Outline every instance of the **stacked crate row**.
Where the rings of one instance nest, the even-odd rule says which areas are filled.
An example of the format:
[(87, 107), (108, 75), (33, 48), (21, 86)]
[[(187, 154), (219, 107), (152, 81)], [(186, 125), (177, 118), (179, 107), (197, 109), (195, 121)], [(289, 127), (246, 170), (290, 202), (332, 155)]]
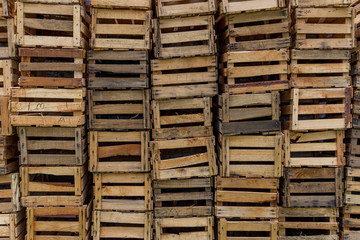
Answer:
[(154, 21), (153, 30), (154, 53), (155, 59), (151, 60), (152, 108), (153, 119), (152, 140), (150, 144), (154, 195), (154, 221), (155, 239), (214, 239), (213, 198), (213, 176), (218, 174), (215, 151), (215, 140), (212, 127), (212, 97), (217, 96), (217, 59), (215, 21), (216, 4), (215, 0), (194, 1), (183, 0), (177, 1), (155, 0), (157, 18)]
[(15, 130), (10, 124), (10, 114), (9, 107), (11, 86), (17, 86), (17, 80), (19, 76), (19, 63), (17, 58), (17, 54), (14, 35), (15, 35), (15, 11), (14, 1), (2, 0), (0, 3), (0, 238), (19, 240), (24, 240), (26, 232), (26, 221), (25, 210), (21, 207), (20, 200), (20, 187), (19, 164), (18, 138)]
[(340, 227), (338, 223), (339, 211), (343, 204), (343, 168), (345, 164), (344, 151), (344, 130), (351, 127), (351, 117), (350, 113), (352, 92), (349, 74), (351, 50), (355, 47), (353, 25), (354, 15), (349, 1), (301, 1), (292, 0), (289, 4), (292, 26), (292, 45), (290, 71), (291, 75), (290, 82), (291, 89), (281, 94), (281, 107), (285, 157), (282, 199), (282, 206), (279, 210), (279, 238), (294, 238), (304, 236), (314, 239), (338, 239)]
[(91, 36), (90, 45), (91, 49), (88, 53), (88, 67), (89, 79), (88, 83), (89, 125), (89, 171), (93, 173), (94, 191), (94, 206), (92, 239), (98, 240), (107, 239), (152, 239), (152, 212), (153, 208), (149, 149), (151, 121), (150, 117), (149, 58), (151, 47), (151, 37), (152, 5), (151, 0), (142, 0), (138, 1), (128, 0), (115, 1), (101, 0), (90, 0), (91, 26)]
[(16, 16), (17, 28), (16, 42), (19, 47), (20, 66), (19, 87), (11, 88), (10, 116), (11, 124), (16, 127), (19, 136), (21, 189), (21, 205), (26, 207), (27, 223), (27, 240), (43, 238), (51, 239), (77, 236), (81, 239), (90, 239), (92, 201), (87, 197), (91, 189), (90, 175), (88, 174), (85, 112), (86, 102), (86, 50), (88, 46), (90, 18), (86, 12), (82, 1), (65, 0), (58, 4), (48, 0), (33, 1), (29, 0), (23, 0), (16, 3), (17, 12)]
[(221, 45), (220, 70), (219, 76), (221, 93), (218, 97), (216, 104), (216, 123), (218, 159), (220, 160), (220, 176), (216, 178), (215, 209), (218, 225), (218, 240), (237, 239), (278, 239), (278, 212), (280, 177), (282, 176), (283, 142), (280, 120), (280, 92), (288, 88), (288, 68), (290, 41), (290, 30), (289, 13), (285, 3), (281, 1), (268, 1), (264, 4), (252, 1), (220, 1), (220, 18), (218, 27)]

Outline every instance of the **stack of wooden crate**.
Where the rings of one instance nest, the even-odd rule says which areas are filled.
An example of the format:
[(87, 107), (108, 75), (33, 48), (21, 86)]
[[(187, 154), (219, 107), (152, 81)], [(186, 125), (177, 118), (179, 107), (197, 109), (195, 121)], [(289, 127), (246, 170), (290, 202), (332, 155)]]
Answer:
[(152, 103), (153, 123), (152, 135), (153, 139), (150, 144), (154, 195), (154, 226), (156, 239), (191, 239), (212, 240), (214, 236), (213, 201), (213, 176), (217, 174), (217, 168), (214, 144), (215, 140), (212, 127), (212, 97), (217, 95), (217, 67), (215, 23), (214, 14), (216, 10), (216, 0), (193, 1), (183, 0), (178, 1), (158, 0), (155, 2), (157, 17), (154, 21), (154, 32), (153, 37), (155, 58), (151, 62)]
[(218, 28), (221, 40), (220, 81), (221, 95), (219, 95), (216, 104), (217, 149), (220, 163), (220, 175), (215, 182), (216, 192), (216, 216), (218, 220), (218, 239), (222, 240), (233, 239), (278, 239), (278, 220), (279, 182), (282, 175), (282, 155), (283, 138), (280, 121), (280, 91), (288, 89), (288, 68), (290, 41), (290, 26), (288, 10), (284, 1), (237, 1), (224, 1), (220, 2), (220, 18)]
[(91, 211), (91, 200), (86, 199), (91, 186), (87, 166), (87, 155), (85, 113), (86, 98), (85, 79), (85, 57), (88, 44), (90, 19), (85, 10), (82, 1), (65, 0), (59, 3), (49, 0), (40, 0), (36, 1), (26, 0), (16, 2), (17, 16), (17, 44), (21, 47), (18, 52), (21, 59), (19, 70), (21, 74), (19, 78), (19, 87), (11, 88), (10, 116), (12, 125), (17, 127), (20, 148), (21, 204), (27, 208), (27, 239), (78, 237), (80, 239), (88, 239), (90, 235)]
[(281, 94), (281, 108), (285, 140), (284, 147), (285, 152), (282, 207), (279, 211), (279, 232), (280, 238), (288, 238), (305, 237), (315, 239), (338, 239), (339, 227), (337, 220), (339, 216), (339, 209), (343, 204), (343, 168), (345, 164), (344, 151), (344, 131), (351, 126), (351, 116), (350, 112), (352, 92), (349, 75), (351, 50), (355, 45), (353, 23), (354, 17), (350, 2), (342, 0), (334, 1), (304, 1), (292, 0), (290, 4), (292, 24), (292, 39), (293, 49), (291, 53), (290, 81), (291, 89)]
[(138, 1), (128, 0), (111, 1), (105, 0), (91, 0), (91, 50), (88, 54), (88, 63), (89, 81), (88, 85), (89, 115), (89, 153), (90, 159), (89, 170), (93, 173), (94, 189), (94, 207), (92, 236), (94, 240), (111, 239), (137, 239), (152, 240), (152, 210), (153, 210), (149, 147), (151, 122), (150, 115), (149, 65), (149, 53), (151, 49), (151, 33), (152, 7), (151, 0), (142, 0)]

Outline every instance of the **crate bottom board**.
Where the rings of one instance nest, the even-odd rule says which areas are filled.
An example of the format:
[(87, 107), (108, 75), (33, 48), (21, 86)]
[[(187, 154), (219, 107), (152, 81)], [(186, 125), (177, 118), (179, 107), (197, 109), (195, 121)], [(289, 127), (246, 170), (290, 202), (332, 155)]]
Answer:
[(252, 121), (236, 122), (224, 123), (220, 122), (216, 122), (217, 128), (220, 133), (225, 134), (246, 134), (250, 133), (271, 132), (276, 132), (281, 131), (281, 125), (279, 120), (266, 120), (262, 121)]
[(208, 137), (213, 135), (213, 129), (210, 125), (210, 127), (204, 126), (197, 126), (193, 127), (182, 127), (170, 128), (156, 129), (152, 129), (152, 137), (155, 139), (173, 139), (183, 138), (204, 137)]
[(154, 212), (155, 217), (158, 218), (162, 218), (173, 217), (177, 218), (188, 217), (201, 217), (212, 216), (213, 214), (213, 207), (209, 206), (196, 206), (192, 207), (190, 206), (178, 207), (174, 206), (176, 207), (155, 207)]
[(277, 81), (268, 81), (257, 83), (253, 83), (233, 84), (221, 84), (222, 91), (225, 92), (232, 94), (256, 93), (261, 93), (271, 91), (280, 91), (289, 89), (289, 81), (287, 80), (281, 80)]
[(213, 83), (209, 84), (197, 84), (181, 86), (153, 86), (152, 91), (152, 93), (153, 99), (157, 100), (164, 99), (181, 98), (200, 97), (213, 97), (217, 95), (218, 93), (218, 87), (216, 83)]
[(278, 208), (276, 207), (253, 207), (225, 206), (216, 206), (215, 209), (215, 213), (218, 218), (224, 218), (222, 217), (229, 218), (251, 219), (274, 219), (278, 217)]
[(86, 120), (85, 115), (79, 116), (29, 116), (11, 115), (10, 117), (12, 126), (18, 126), (16, 127), (23, 126), (27, 126), (48, 127), (56, 126), (65, 127), (75, 127), (80, 126), (85, 124)]

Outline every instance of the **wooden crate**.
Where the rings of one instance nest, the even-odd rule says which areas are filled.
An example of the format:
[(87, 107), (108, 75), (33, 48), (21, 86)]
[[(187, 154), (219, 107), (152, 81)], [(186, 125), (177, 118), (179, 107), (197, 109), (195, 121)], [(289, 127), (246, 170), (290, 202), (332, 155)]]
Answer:
[(202, 15), (213, 14), (216, 12), (217, 0), (206, 0), (202, 1), (192, 0), (191, 1), (187, 0), (183, 0), (170, 2), (166, 0), (156, 0), (155, 5), (156, 3), (157, 16), (158, 18), (169, 17), (183, 16), (198, 15)]
[(212, 114), (211, 110), (212, 106), (212, 99), (208, 97), (202, 98), (177, 99), (163, 100), (152, 100), (153, 122), (152, 137), (155, 139), (168, 139), (177, 138), (200, 137), (213, 136), (212, 125)]
[(263, 239), (270, 240), (278, 240), (278, 221), (242, 221), (222, 218), (218, 220), (218, 240), (244, 239), (251, 240)]
[(217, 150), (220, 168), (220, 175), (223, 177), (237, 176), (248, 177), (278, 178), (282, 176), (282, 165), (283, 155), (282, 151), (283, 143), (283, 137), (281, 133), (280, 134), (264, 135), (235, 135), (233, 136), (218, 134), (218, 141)]
[(10, 124), (10, 105), (9, 107), (10, 101), (10, 97), (8, 96), (0, 96), (0, 135), (4, 136), (8, 136), (12, 135), (16, 132), (14, 127)]
[(360, 179), (360, 168), (357, 168), (347, 167), (345, 173), (345, 187), (344, 204), (349, 205), (360, 205), (360, 193), (359, 195), (360, 189), (359, 185)]
[(18, 138), (14, 135), (10, 136), (0, 136), (0, 175), (8, 174), (17, 170), (18, 170), (19, 164), (19, 159), (17, 158), (19, 154), (18, 147)]
[(89, 128), (93, 130), (138, 130), (149, 129), (151, 128), (150, 109), (150, 90), (89, 90), (88, 94), (89, 104)]
[(14, 87), (18, 85), (19, 71), (19, 65), (18, 61), (14, 60), (0, 60), (0, 95), (3, 96), (10, 96), (10, 91), (12, 87)]
[(134, 211), (138, 212), (151, 211), (153, 207), (151, 179), (150, 173), (94, 173), (94, 193), (95, 199), (94, 206), (94, 210), (111, 211)]
[(339, 230), (339, 224), (336, 218), (339, 217), (339, 210), (336, 208), (279, 208), (279, 239), (300, 239), (337, 240), (339, 239), (337, 234)]
[(174, 239), (185, 239), (208, 240), (214, 240), (214, 221), (213, 217), (193, 217), (191, 218), (171, 218), (155, 219), (154, 222), (155, 235), (155, 239), (159, 240)]
[(1, 234), (0, 238), (6, 240), (4, 239), (11, 240), (23, 240), (25, 239), (26, 229), (26, 215), (25, 210), (22, 210), (17, 212), (11, 213), (0, 214), (0, 230)]
[(274, 219), (278, 217), (278, 211), (277, 206), (279, 199), (278, 189), (279, 187), (279, 179), (271, 178), (228, 178), (216, 177), (215, 184), (215, 215), (219, 218), (228, 218), (251, 219)]
[(346, 132), (346, 137), (348, 141), (346, 148), (346, 152), (348, 153), (347, 160), (347, 165), (351, 167), (360, 168), (360, 129), (358, 129), (352, 128)]
[(279, 92), (270, 92), (272, 93), (249, 94), (230, 95), (226, 93), (219, 95), (217, 100), (216, 115), (217, 120), (216, 123), (218, 131), (223, 134), (242, 134), (265, 132), (280, 131), (281, 124), (280, 123), (280, 97)]
[(140, 240), (151, 240), (153, 235), (152, 224), (152, 213), (126, 213), (122, 212), (102, 211), (93, 211), (93, 228), (92, 232), (93, 240), (104, 240), (108, 239), (119, 240), (133, 239)]
[(19, 211), (21, 209), (20, 202), (20, 180), (19, 173), (10, 173), (12, 174), (0, 175), (0, 213), (7, 213)]
[(77, 4), (73, 5), (55, 4), (38, 4), (17, 2), (17, 44), (22, 47), (52, 47), (75, 48), (87, 48), (90, 35), (89, 28), (90, 18), (83, 6)]
[(219, 0), (220, 12), (222, 14), (230, 14), (251, 11), (268, 10), (282, 8), (286, 7), (286, 1), (282, 0), (229, 0), (221, 0), (220, 2)]
[(152, 174), (154, 180), (181, 179), (195, 177), (208, 177), (216, 175), (218, 171), (216, 163), (216, 159), (214, 147), (215, 141), (214, 137), (200, 137), (194, 138), (168, 140), (158, 140), (150, 142), (151, 155), (151, 161), (153, 168)]
[(349, 74), (350, 68), (350, 51), (346, 50), (291, 50), (291, 63), (290, 67), (291, 75), (290, 86), (296, 88), (318, 88), (341, 87), (347, 87), (351, 86), (351, 82)]
[(54, 239), (64, 239), (89, 240), (91, 232), (92, 206), (92, 200), (83, 205), (74, 207), (75, 206), (57, 207), (29, 207), (26, 209), (27, 213), (27, 240)]
[(152, 11), (131, 10), (115, 9), (107, 9), (91, 8), (92, 21), (91, 28), (92, 28), (90, 45), (92, 49), (119, 49), (126, 50), (130, 49), (141, 50), (150, 50), (152, 46), (151, 43), (151, 27)]
[[(253, 51), (275, 49), (286, 49), (290, 48), (290, 25), (288, 9), (282, 9), (280, 10), (276, 10), (256, 12), (236, 14), (224, 16), (219, 21), (219, 27), (220, 41), (222, 45), (222, 52), (232, 51)], [(265, 0), (265, 1), (269, 2), (273, 0)], [(257, 2), (256, 0), (251, 2)]]
[(185, 98), (194, 97), (206, 97), (204, 96), (213, 97), (218, 93), (217, 80), (217, 60), (216, 56), (204, 56), (202, 57), (176, 58), (172, 59), (155, 59), (151, 61), (152, 75), (151, 74), (152, 88), (152, 95), (153, 99)]
[(10, 107), (11, 113), (10, 117), (12, 126), (26, 126), (49, 127), (57, 126), (64, 127), (77, 127), (85, 124), (85, 109), (86, 101), (85, 103), (86, 92), (85, 88), (75, 89), (56, 89), (34, 88), (11, 88), (11, 95), (12, 99), (10, 103)]
[(124, 89), (128, 88), (135, 89), (149, 88), (149, 56), (147, 51), (88, 51), (88, 66), (89, 78), (88, 87), (94, 89)]
[(230, 52), (225, 53), (221, 56), (220, 71), (220, 83), (221, 91), (232, 94), (252, 93), (269, 91), (284, 90), (289, 88), (288, 71), (289, 52), (285, 49), (279, 50), (248, 51)]
[(345, 206), (342, 211), (343, 215), (342, 220), (342, 240), (354, 240), (358, 239), (360, 232), (360, 222), (359, 224), (360, 218), (360, 206)]
[(356, 46), (355, 39), (354, 16), (352, 8), (297, 8), (293, 10), (292, 16), (293, 20), (293, 47), (297, 49), (351, 49)]
[(20, 158), (20, 164), (34, 166), (34, 165), (51, 166), (75, 166), (73, 165), (82, 166), (87, 160), (87, 152), (86, 131), (85, 127), (70, 128), (52, 127), (48, 128), (26, 127), (18, 127), (18, 133), (20, 141), (20, 149), (21, 153)]
[(89, 134), (89, 146), (90, 150), (89, 159), (90, 157), (89, 168), (89, 172), (146, 172), (150, 171), (150, 160), (149, 145), (150, 135), (149, 131), (129, 132), (112, 132), (90, 131)]
[(100, 8), (122, 8), (141, 9), (151, 9), (152, 5), (152, 0), (135, 0), (137, 1), (131, 0), (118, 0), (114, 1), (104, 0), (90, 0), (90, 3), (91, 7)]
[(21, 62), (19, 68), (21, 72), (21, 76), (19, 80), (19, 84), (21, 87), (34, 88), (38, 87), (51, 88), (80, 88), (86, 86), (85, 77), (85, 60), (86, 51), (82, 49), (58, 49), (24, 48), (19, 48), (19, 55), (21, 58)]
[(353, 0), (322, 0), (318, 1), (304, 0), (291, 0), (289, 4), (290, 4), (291, 7), (305, 7), (303, 8), (310, 7), (327, 7), (331, 6), (340, 7), (340, 6), (345, 7), (350, 5)]
[[(16, 58), (17, 54), (15, 43), (16, 32), (15, 27), (15, 20), (12, 18), (8, 19), (4, 19), (0, 20), (0, 59)], [(0, 11), (0, 16), (1, 14), (1, 9)]]
[(330, 88), (308, 89), (299, 89), (295, 88), (281, 93), (281, 112), (284, 118), (282, 122), (282, 129), (287, 130), (317, 130), (340, 129), (346, 129), (351, 127), (351, 113), (350, 115), (352, 90), (351, 88)]
[(342, 168), (285, 168), (284, 178), (283, 195), (283, 207), (341, 207), (343, 204), (343, 170)]
[(9, 18), (14, 16), (15, 14), (15, 4), (16, 0), (1, 0), (0, 3), (0, 18)]
[(290, 131), (284, 131), (284, 148), (285, 152), (284, 167), (321, 167), (325, 166), (332, 167), (340, 167), (345, 165), (346, 163), (344, 156), (345, 151), (343, 142), (345, 135), (344, 131), (328, 131), (306, 132), (305, 133)]
[(81, 206), (84, 202), (86, 198), (90, 184), (86, 165), (81, 166), (73, 166), (60, 167), (56, 166), (44, 167), (34, 167), (22, 166), (20, 169), (21, 179), (21, 191), (22, 195), (21, 200), (22, 206), (27, 207), (38, 207), (43, 206), (47, 207), (54, 206)]
[(194, 217), (213, 216), (213, 178), (191, 178), (193, 179), (171, 180), (161, 180), (153, 182), (154, 190), (154, 214), (156, 218), (164, 218), (173, 217), (177, 218), (188, 217)]
[(153, 40), (155, 45), (154, 52), (156, 58), (190, 57), (196, 56), (215, 55), (216, 53), (216, 36), (214, 27), (215, 23), (214, 15), (208, 16), (201, 16), (167, 19), (154, 19), (154, 33)]

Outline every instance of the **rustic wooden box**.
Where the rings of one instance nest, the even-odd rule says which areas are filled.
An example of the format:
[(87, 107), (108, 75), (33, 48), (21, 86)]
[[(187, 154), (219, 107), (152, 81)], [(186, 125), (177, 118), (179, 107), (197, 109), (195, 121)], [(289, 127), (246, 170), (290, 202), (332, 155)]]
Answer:
[(23, 240), (25, 239), (26, 231), (26, 214), (24, 209), (22, 210), (17, 212), (0, 214), (0, 227), (1, 237), (2, 239), (13, 240)]
[(150, 109), (150, 90), (89, 90), (88, 94), (89, 106), (89, 128), (92, 130), (142, 130), (151, 128)]
[(57, 4), (47, 4), (29, 3), (17, 2), (17, 44), (22, 47), (52, 47), (75, 48), (87, 48), (90, 35), (89, 28), (90, 18), (85, 9), (85, 7), (77, 4), (73, 5)]
[(127, 212), (134, 211), (138, 212), (151, 211), (153, 207), (151, 177), (149, 173), (94, 173), (94, 191), (95, 199), (94, 208), (95, 210), (110, 211), (123, 211)]
[(87, 160), (87, 150), (86, 131), (85, 127), (70, 128), (56, 127), (43, 128), (33, 127), (18, 127), (18, 131), (21, 155), (20, 156), (20, 164), (32, 166), (36, 165), (41, 166), (75, 166), (73, 165), (82, 166)]
[(92, 31), (90, 44), (92, 49), (98, 50), (100, 49), (127, 50), (131, 49), (140, 50), (151, 50), (151, 26), (152, 12), (150, 11), (116, 9), (109, 9), (91, 8), (92, 21), (91, 25)]
[(89, 172), (146, 172), (150, 170), (150, 158), (149, 147), (150, 135), (149, 131), (129, 132), (115, 132), (89, 131), (89, 156), (90, 160), (89, 167)]
[(155, 46), (154, 53), (156, 58), (192, 57), (197, 56), (215, 55), (216, 51), (216, 43), (215, 45), (216, 36), (214, 27), (215, 25), (215, 21), (214, 16), (210, 15), (211, 16), (200, 16), (169, 19), (154, 19), (154, 42)]
[(215, 215), (219, 218), (228, 218), (251, 219), (274, 219), (278, 218), (278, 212), (277, 205), (279, 201), (279, 195), (278, 191), (279, 185), (279, 179), (271, 178), (228, 178), (216, 177), (215, 184)]
[(174, 58), (172, 59), (153, 59), (151, 62), (152, 76), (151, 74), (152, 90), (152, 95), (153, 99), (185, 98), (196, 97), (213, 97), (218, 93), (217, 80), (217, 56), (204, 56), (202, 57)]
[[(0, 19), (0, 59), (6, 59), (13, 58), (17, 57), (17, 49), (15, 45), (16, 39), (16, 30), (15, 21), (12, 17), (8, 19)], [(0, 11), (0, 16), (1, 14), (1, 9)]]
[(193, 217), (212, 216), (213, 212), (213, 178), (191, 178), (193, 179), (169, 180), (159, 180), (153, 182), (154, 190), (154, 214), (156, 218), (162, 218), (173, 217), (177, 218), (188, 217)]
[(32, 88), (30, 87), (59, 88), (80, 88), (86, 86), (85, 63), (86, 51), (82, 49), (58, 49), (24, 48), (19, 48), (19, 55), (21, 58), (21, 62), (19, 68), (21, 72), (21, 76), (19, 80), (19, 85), (22, 87)]
[(198, 15), (202, 15), (215, 14), (217, 5), (217, 0), (194, 1), (192, 0), (166, 1), (168, 0), (156, 0), (155, 3), (156, 4), (157, 16), (158, 18), (169, 17), (183, 16)]
[(10, 173), (12, 174), (0, 175), (0, 213), (9, 213), (18, 211), (21, 209), (20, 200), (20, 178), (19, 173)]
[(19, 166), (19, 162), (18, 155), (19, 157), (18, 144), (18, 139), (16, 135), (11, 135), (13, 136), (0, 136), (0, 175), (9, 174), (9, 173), (17, 171)]
[(11, 113), (10, 117), (12, 126), (26, 126), (49, 127), (57, 126), (64, 127), (75, 127), (85, 125), (85, 106), (86, 88), (72, 89), (56, 89), (34, 88), (11, 88), (11, 98), (10, 107)]
[(219, 1), (220, 9), (220, 13), (225, 14), (231, 14), (235, 13), (251, 11), (268, 10), (281, 8), (286, 7), (286, 1), (284, 0), (221, 0)]
[(90, 0), (90, 3), (91, 7), (100, 8), (122, 8), (141, 9), (151, 9), (152, 5), (152, 0), (117, 0), (113, 1), (105, 0)]
[(283, 138), (282, 134), (256, 135), (235, 135), (231, 136), (218, 134), (218, 144), (217, 146), (218, 158), (220, 162), (220, 175), (223, 177), (237, 176), (248, 177), (255, 177), (276, 178), (282, 176), (282, 164), (283, 156), (282, 152), (283, 142)]

